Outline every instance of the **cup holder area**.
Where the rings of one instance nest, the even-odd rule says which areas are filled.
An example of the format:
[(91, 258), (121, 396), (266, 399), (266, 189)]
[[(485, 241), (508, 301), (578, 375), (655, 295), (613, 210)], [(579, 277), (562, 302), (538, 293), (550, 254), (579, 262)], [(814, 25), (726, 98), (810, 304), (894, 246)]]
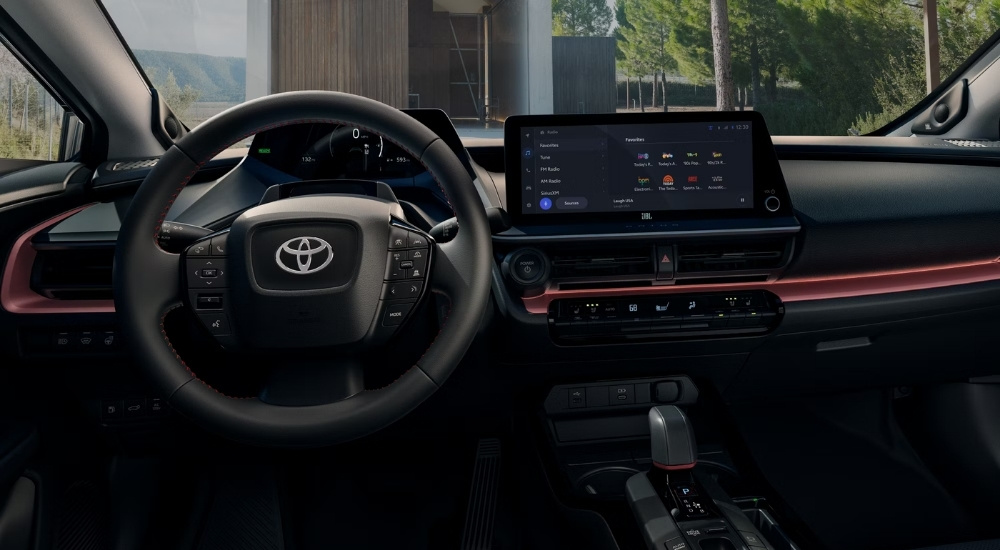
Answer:
[(711, 539), (699, 540), (699, 545), (701, 550), (737, 550), (737, 548), (732, 541), (726, 538), (715, 538)]
[(754, 498), (750, 499), (734, 499), (734, 501), (751, 521), (763, 537), (777, 550), (801, 550), (798, 546), (794, 544), (775, 519), (765, 500), (761, 498)]

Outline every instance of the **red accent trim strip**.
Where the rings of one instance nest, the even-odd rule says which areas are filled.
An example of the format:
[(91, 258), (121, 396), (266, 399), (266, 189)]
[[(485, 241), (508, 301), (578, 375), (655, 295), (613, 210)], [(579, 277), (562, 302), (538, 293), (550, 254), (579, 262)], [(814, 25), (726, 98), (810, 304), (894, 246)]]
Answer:
[(689, 470), (694, 468), (697, 462), (697, 461), (688, 464), (674, 465), (665, 465), (654, 461), (653, 463), (654, 467), (664, 470), (669, 471), (676, 471)]
[(547, 289), (541, 294), (521, 299), (530, 314), (547, 314), (550, 303), (557, 299), (595, 297), (611, 297), (627, 295), (663, 295), (699, 292), (719, 292), (757, 290), (769, 290), (786, 302), (855, 297), (944, 287), (1000, 280), (1000, 259), (976, 263), (954, 264), (921, 269), (867, 273), (821, 278), (794, 278), (763, 282), (747, 283), (683, 285), (604, 289), (579, 289), (569, 290)]
[(39, 295), (30, 288), (31, 274), (36, 252), (30, 241), (35, 235), (59, 222), (92, 206), (88, 204), (60, 214), (37, 225), (26, 231), (14, 242), (7, 260), (0, 283), (0, 304), (7, 312), (19, 314), (106, 313), (113, 313), (115, 309), (113, 300), (85, 300), (73, 301), (52, 299)]

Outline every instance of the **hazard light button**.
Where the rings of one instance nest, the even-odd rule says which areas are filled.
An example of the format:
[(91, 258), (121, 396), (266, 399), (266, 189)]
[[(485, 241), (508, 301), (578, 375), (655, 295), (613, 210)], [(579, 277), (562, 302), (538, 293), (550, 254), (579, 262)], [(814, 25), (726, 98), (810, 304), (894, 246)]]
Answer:
[(657, 275), (657, 280), (671, 280), (674, 276), (674, 254), (672, 246), (656, 246)]

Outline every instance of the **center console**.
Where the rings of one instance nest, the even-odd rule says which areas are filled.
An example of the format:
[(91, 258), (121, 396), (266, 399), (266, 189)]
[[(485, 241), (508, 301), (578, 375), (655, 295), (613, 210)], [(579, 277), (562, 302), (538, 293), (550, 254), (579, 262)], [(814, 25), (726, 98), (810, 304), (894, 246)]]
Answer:
[(510, 227), (493, 237), (505, 282), (530, 315), (545, 315), (553, 343), (571, 346), (621, 342), (760, 335), (775, 329), (784, 311), (780, 297), (767, 289), (791, 261), (799, 228), (766, 126), (757, 112), (709, 113), (512, 116), (505, 121), (506, 199)]
[(693, 429), (686, 415), (677, 406), (665, 405), (651, 408), (648, 413), (653, 466), (649, 472), (634, 474), (626, 483), (626, 497), (640, 527), (642, 538), (650, 550), (770, 550), (796, 547), (783, 536), (773, 544), (764, 537), (748, 516), (709, 479), (700, 479), (693, 474), (698, 455)]

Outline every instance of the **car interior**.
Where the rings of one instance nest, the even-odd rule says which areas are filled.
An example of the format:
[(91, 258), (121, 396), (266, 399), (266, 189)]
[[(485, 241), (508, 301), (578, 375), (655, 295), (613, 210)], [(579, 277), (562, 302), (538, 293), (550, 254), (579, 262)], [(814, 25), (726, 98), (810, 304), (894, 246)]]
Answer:
[(143, 71), (101, 1), (0, 1), (0, 40), (61, 110), (58, 131), (41, 136), (51, 160), (0, 160), (0, 550), (329, 549), (333, 548), (655, 550), (1000, 550), (1000, 316), (1000, 36), (992, 36), (959, 69), (884, 130), (865, 136), (774, 136), (759, 111), (512, 113), (483, 135), (471, 135), (442, 109), (388, 103), (346, 91), (305, 88), (252, 98), (192, 126), (181, 120)]

